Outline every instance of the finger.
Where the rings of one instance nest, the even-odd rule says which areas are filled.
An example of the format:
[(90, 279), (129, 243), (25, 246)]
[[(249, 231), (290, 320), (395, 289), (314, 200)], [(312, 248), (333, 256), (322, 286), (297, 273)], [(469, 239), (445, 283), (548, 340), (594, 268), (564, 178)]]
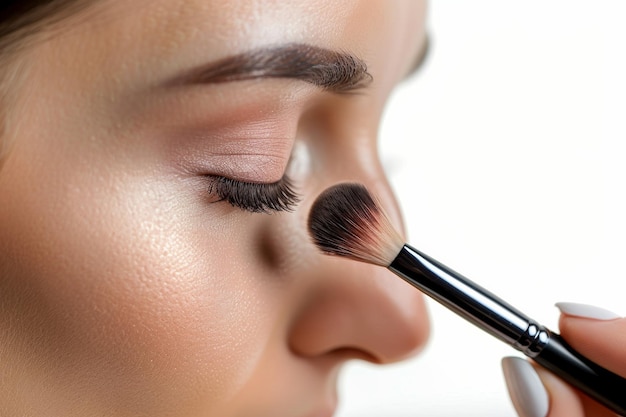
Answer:
[[(541, 381), (548, 392), (550, 403), (549, 412), (545, 417), (582, 417), (586, 415), (582, 401), (573, 388), (551, 373), (535, 365), (534, 367)], [(597, 417), (602, 417), (598, 415)]]
[(585, 412), (585, 416), (589, 416), (591, 417), (595, 416), (602, 417), (618, 417), (619, 415), (609, 410), (594, 400), (584, 394), (580, 392), (578, 394), (581, 399)]
[(550, 372), (540, 367), (536, 364), (532, 364), (548, 392), (550, 403), (549, 412), (546, 417), (563, 417), (574, 416), (578, 417), (582, 416), (591, 417), (616, 417), (617, 415), (572, 387)]
[(615, 417), (615, 414), (587, 397), (548, 371), (523, 359), (515, 357), (509, 357), (502, 360), (503, 372), (511, 400), (516, 411), (520, 417)]
[[(520, 358), (514, 357), (504, 357), (501, 362), (505, 380), (511, 400), (516, 411), (520, 417), (546, 417), (548, 414), (550, 401), (548, 393), (537, 373), (530, 363)], [(572, 417), (579, 417), (575, 414), (571, 414)]]
[(616, 314), (604, 309), (583, 304), (571, 303), (556, 303), (562, 313), (559, 324), (561, 335), (573, 348), (586, 357), (603, 367), (626, 378), (626, 318), (622, 318)]

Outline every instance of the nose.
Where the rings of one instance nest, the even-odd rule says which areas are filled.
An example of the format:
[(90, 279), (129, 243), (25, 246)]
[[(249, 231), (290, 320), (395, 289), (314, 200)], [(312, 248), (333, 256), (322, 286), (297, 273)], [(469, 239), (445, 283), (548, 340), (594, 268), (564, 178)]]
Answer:
[[(405, 358), (417, 352), (424, 346), (429, 334), (429, 324), (423, 296), (418, 291), (384, 268), (337, 257), (323, 255), (311, 245), (311, 255), (315, 261), (308, 264), (303, 279), (307, 284), (300, 303), (301, 307), (291, 325), (289, 333), (290, 348), (297, 354), (310, 357), (333, 356), (364, 359), (376, 363), (391, 363)], [(394, 224), (401, 229), (401, 219), (395, 199), (386, 184), (377, 181), (366, 184), (379, 198)]]

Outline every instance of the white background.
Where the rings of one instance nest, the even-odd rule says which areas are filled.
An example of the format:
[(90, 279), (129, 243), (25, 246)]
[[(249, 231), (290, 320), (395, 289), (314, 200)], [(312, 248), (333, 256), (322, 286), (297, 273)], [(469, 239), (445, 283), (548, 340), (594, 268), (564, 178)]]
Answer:
[[(387, 112), (381, 134), (381, 152), (405, 214), (411, 244), (474, 280), (549, 327), (557, 329), (558, 312), (553, 303), (560, 301), (585, 302), (626, 314), (624, 297), (626, 228), (626, 1), (463, 1), (439, 0), (430, 2), (429, 20), (432, 48), (424, 69), (395, 92)], [(502, 379), (500, 357), (518, 353), (429, 300), (434, 330), (429, 344), (421, 356), (395, 366), (377, 367), (361, 363), (349, 364), (340, 381), (341, 404), (338, 417), (479, 416), (515, 416)]]

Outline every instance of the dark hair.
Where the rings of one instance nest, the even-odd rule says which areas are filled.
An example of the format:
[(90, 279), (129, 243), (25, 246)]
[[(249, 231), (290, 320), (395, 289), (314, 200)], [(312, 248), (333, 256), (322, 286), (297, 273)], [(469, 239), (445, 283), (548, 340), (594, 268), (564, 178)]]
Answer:
[(6, 60), (7, 53), (13, 50), (12, 46), (17, 47), (24, 42), (22, 41), (41, 31), (42, 27), (48, 27), (92, 2), (83, 0), (4, 0), (0, 6), (0, 61)]

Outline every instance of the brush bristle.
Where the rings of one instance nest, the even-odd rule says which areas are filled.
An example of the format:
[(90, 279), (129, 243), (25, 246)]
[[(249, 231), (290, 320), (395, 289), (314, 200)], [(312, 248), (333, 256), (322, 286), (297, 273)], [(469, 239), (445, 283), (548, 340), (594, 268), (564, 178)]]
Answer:
[(326, 254), (337, 255), (386, 267), (390, 265), (402, 248), (404, 243), (401, 237), (393, 227), (380, 206), (364, 186), (360, 184), (350, 183), (344, 183), (329, 188), (322, 193), (313, 204), (309, 217), (308, 223), (309, 231), (315, 244)]

